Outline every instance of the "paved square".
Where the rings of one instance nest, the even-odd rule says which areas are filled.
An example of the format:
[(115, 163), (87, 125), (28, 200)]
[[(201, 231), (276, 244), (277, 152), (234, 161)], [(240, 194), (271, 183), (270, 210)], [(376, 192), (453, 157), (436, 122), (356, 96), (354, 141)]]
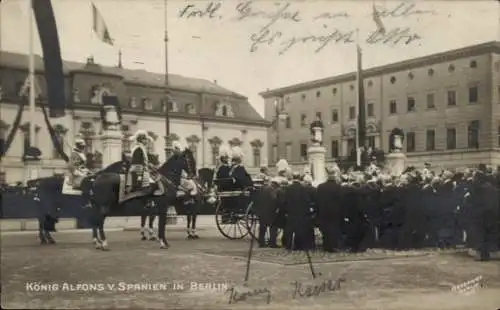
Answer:
[[(77, 232), (63, 232), (55, 234), (58, 245), (39, 246), (35, 233), (1, 234), (1, 264), (2, 308), (60, 308), (209, 309), (448, 309), (496, 309), (500, 307), (500, 261), (480, 263), (462, 254), (414, 253), (368, 253), (357, 257), (345, 255), (324, 258), (319, 254), (313, 254), (314, 268), (323, 275), (312, 281), (308, 265), (303, 265), (304, 255), (285, 255), (281, 249), (256, 249), (248, 288), (242, 287), (246, 264), (244, 257), (249, 244), (247, 240), (230, 241), (223, 238), (213, 229), (200, 231), (200, 240), (186, 240), (182, 231), (168, 231), (171, 249), (161, 251), (155, 242), (139, 240), (138, 232), (110, 232), (108, 236), (111, 248), (109, 252), (97, 251), (91, 246), (89, 233)], [(472, 280), (482, 275), (481, 283), (472, 287), (463, 285), (452, 293), (452, 287)], [(235, 284), (236, 290), (227, 292)], [(233, 303), (228, 304), (231, 296)]]

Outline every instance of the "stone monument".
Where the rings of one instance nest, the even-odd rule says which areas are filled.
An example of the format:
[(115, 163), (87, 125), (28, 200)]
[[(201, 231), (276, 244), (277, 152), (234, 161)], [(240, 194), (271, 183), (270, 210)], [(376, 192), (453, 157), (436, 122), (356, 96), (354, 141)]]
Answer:
[(308, 159), (313, 178), (313, 185), (317, 186), (317, 185), (322, 183), (326, 181), (325, 159), (326, 149), (322, 146), (323, 138), (323, 133), (324, 127), (319, 116), (313, 123), (312, 123), (310, 127), (311, 133), (311, 142), (312, 142), (307, 151)]
[(390, 139), (390, 153), (386, 157), (386, 167), (391, 175), (399, 176), (403, 173), (406, 168), (406, 156), (402, 151), (403, 147), (404, 133), (400, 128), (394, 128), (391, 132), (389, 139)]
[(101, 138), (103, 151), (102, 164), (104, 168), (111, 164), (122, 160), (122, 143), (121, 118), (118, 109), (119, 109), (117, 97), (112, 96), (103, 96), (102, 99), (101, 111), (102, 131)]

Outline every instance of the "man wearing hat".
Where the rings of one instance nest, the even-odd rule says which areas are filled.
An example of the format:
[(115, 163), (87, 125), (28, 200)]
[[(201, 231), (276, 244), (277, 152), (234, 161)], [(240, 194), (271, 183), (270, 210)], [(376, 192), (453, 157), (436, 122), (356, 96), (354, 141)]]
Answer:
[[(227, 179), (230, 177), (229, 175), (231, 168), (229, 161), (230, 161), (230, 153), (228, 148), (223, 146), (219, 149), (219, 165), (216, 169), (215, 174), (215, 179)], [(219, 188), (219, 191), (222, 191), (229, 190), (229, 188), (224, 188), (224, 186), (223, 186)]]
[(153, 141), (147, 132), (143, 130), (139, 130), (130, 138), (134, 145), (131, 150), (131, 160), (127, 183), (128, 192), (133, 192), (150, 186), (150, 180), (148, 154), (147, 149), (148, 143)]
[(339, 249), (339, 243), (341, 236), (341, 225), (343, 220), (341, 202), (342, 197), (341, 192), (342, 189), (339, 183), (340, 181), (338, 173), (340, 172), (333, 168), (335, 167), (327, 167), (328, 178), (326, 182), (318, 185), (316, 197), (317, 207), (317, 216), (319, 224), (319, 228), (321, 232), (323, 240), (323, 250), (329, 252), (333, 252)]
[(314, 227), (312, 217), (312, 209), (314, 198), (312, 195), (313, 192), (301, 183), (301, 178), (299, 173), (293, 173), (293, 179), (292, 184), (284, 189), (283, 200), (283, 211), (286, 216), (286, 219), (284, 233), (284, 246), (290, 250), (310, 250), (314, 248)]
[(71, 154), (68, 168), (70, 173), (70, 183), (74, 189), (80, 189), (81, 183), (83, 179), (92, 172), (87, 168), (87, 159), (85, 153), (86, 142), (80, 137), (75, 138), (75, 145), (73, 149)]

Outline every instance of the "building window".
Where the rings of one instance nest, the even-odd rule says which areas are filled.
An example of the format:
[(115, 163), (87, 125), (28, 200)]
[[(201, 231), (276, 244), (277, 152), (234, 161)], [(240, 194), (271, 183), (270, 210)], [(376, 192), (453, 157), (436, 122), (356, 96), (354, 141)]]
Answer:
[(339, 118), (337, 109), (333, 109), (332, 112), (332, 123), (334, 123), (338, 122)]
[(322, 113), (320, 112), (316, 112), (316, 118), (320, 118), (318, 119), (322, 120)]
[(286, 159), (289, 161), (293, 160), (292, 159), (292, 144), (293, 143), (290, 142), (286, 143)]
[(352, 107), (349, 107), (349, 119), (352, 120), (356, 118), (356, 108), (354, 106), (350, 106)]
[(413, 81), (414, 75), (411, 71), (408, 75), (408, 77), (411, 81), (412, 79)]
[(141, 100), (143, 101), (143, 105), (144, 109), (148, 110), (152, 110), (153, 108), (152, 102), (151, 99), (145, 97)]
[(131, 150), (131, 141), (129, 140), (131, 136), (131, 134), (129, 133), (124, 133), (122, 140), (122, 151), (126, 153), (130, 152)]
[(415, 99), (412, 97), (408, 97), (407, 100), (407, 111), (410, 112), (415, 112), (416, 108), (416, 106)]
[(455, 106), (457, 105), (456, 98), (456, 91), (454, 90), (448, 90), (447, 93), (447, 105), (450, 106)]
[(427, 109), (435, 109), (435, 97), (434, 93), (428, 93), (426, 96)]
[(497, 131), (497, 137), (498, 135), (497, 140), (498, 140), (497, 142), (497, 146), (500, 147), (500, 126), (499, 124)]
[(260, 167), (261, 165), (261, 149), (256, 147), (254, 147), (253, 150), (253, 166), (256, 167)]
[(474, 87), (469, 87), (469, 104), (474, 104), (478, 103), (478, 87), (476, 86), (472, 86)]
[[(339, 155), (339, 144), (338, 140), (333, 140), (331, 143), (331, 157), (333, 158), (337, 158)], [(499, 138), (500, 140), (500, 135)]]
[(354, 84), (350, 84), (350, 86), (349, 86), (351, 91), (353, 91), (355, 87), (354, 88)]
[(335, 86), (332, 90), (332, 92), (335, 96), (337, 93), (337, 89)]
[(132, 108), (137, 108), (137, 101), (135, 97), (131, 97), (129, 100), (129, 107)]
[(367, 139), (367, 143), (368, 147), (374, 149), (375, 147), (375, 136), (368, 136)]
[(470, 122), (468, 126), (468, 148), (479, 148), (479, 130), (480, 124), (478, 120), (477, 120)]
[(447, 149), (450, 150), (456, 149), (456, 129), (454, 128), (447, 128)]
[(356, 140), (353, 138), (351, 138), (347, 140), (347, 156), (350, 156), (356, 149)]
[(218, 165), (219, 154), (220, 146), (219, 144), (212, 144), (211, 146), (212, 164), (213, 165), (215, 166)]
[(448, 68), (448, 70), (450, 73), (455, 71), (455, 66), (452, 64), (450, 64)]
[(396, 80), (396, 79), (393, 75), (390, 79), (390, 83), (393, 84), (395, 84)]
[(316, 96), (317, 98), (321, 97), (321, 92), (319, 91), (316, 92)]
[(305, 114), (301, 114), (300, 122), (301, 126), (302, 127), (306, 127), (307, 125), (307, 115)]
[(0, 173), (0, 187), (1, 185), (5, 185), (7, 184), (6, 179), (6, 172), (2, 171)]
[(367, 108), (367, 115), (368, 117), (372, 117), (376, 116), (374, 114), (374, 104), (372, 103), (368, 103)]
[(307, 144), (303, 143), (301, 143), (300, 146), (300, 156), (302, 161), (306, 161), (307, 159)]
[[(55, 136), (55, 138), (60, 147), (61, 151), (64, 152), (65, 144), (64, 140), (67, 129), (65, 129), (61, 124), (60, 126), (59, 124), (54, 126)], [(59, 159), (61, 158), (61, 154), (54, 148), (53, 153), (53, 157), (57, 159)]]
[(390, 100), (390, 114), (396, 114), (397, 112), (397, 104), (396, 100)]
[(286, 100), (287, 103), (291, 102), (291, 100), (290, 96), (288, 96), (287, 95)]
[(228, 116), (228, 109), (226, 105), (223, 105), (221, 109), (222, 113), (222, 116)]
[(473, 60), (470, 62), (470, 68), (477, 68), (477, 61)]
[(435, 149), (435, 130), (427, 130), (426, 135), (426, 150), (429, 151), (434, 151)]
[(367, 84), (369, 86), (367, 87), (372, 87), (373, 85), (373, 83), (370, 79)]
[(275, 164), (278, 160), (278, 148), (276, 144), (275, 143), (272, 147), (272, 159)]
[(415, 133), (413, 132), (407, 132), (406, 137), (406, 151), (409, 152), (414, 152), (416, 148)]
[(287, 116), (285, 120), (285, 126), (288, 130), (289, 129), (291, 128), (291, 117), (289, 116)]
[(434, 71), (431, 67), (429, 70), (428, 68), (428, 74), (429, 76), (433, 76), (434, 75)]
[(306, 95), (304, 94), (303, 93), (301, 97), (303, 101), (304, 100), (306, 99)]

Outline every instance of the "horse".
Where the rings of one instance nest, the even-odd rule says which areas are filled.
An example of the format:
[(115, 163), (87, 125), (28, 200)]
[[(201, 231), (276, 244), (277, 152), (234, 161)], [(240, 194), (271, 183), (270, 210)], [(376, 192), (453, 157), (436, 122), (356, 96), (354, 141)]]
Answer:
[[(158, 188), (154, 187), (142, 190), (136, 197), (123, 201), (119, 201), (119, 195), (121, 179), (123, 172), (123, 161), (118, 161), (92, 175), (82, 179), (81, 194), (82, 202), (88, 202), (83, 208), (89, 212), (92, 229), (93, 242), (96, 249), (109, 250), (104, 230), (104, 223), (107, 216), (111, 214), (116, 215), (129, 215), (132, 211), (133, 215), (141, 215), (148, 201), (154, 199), (159, 221), (158, 238), (161, 248), (165, 249), (169, 247), (168, 243), (165, 238), (166, 210), (168, 205), (173, 205), (178, 201), (176, 196), (178, 185), (175, 180), (183, 169), (192, 173), (192, 163), (195, 162), (191, 151), (184, 151), (181, 155), (181, 167), (175, 171), (171, 171), (170, 158), (156, 171), (160, 188), (160, 194), (157, 193)], [(30, 181), (35, 188), (36, 196), (42, 205), (46, 206), (44, 212), (51, 215), (55, 213), (53, 208), (62, 200), (63, 196), (62, 190), (64, 181), (64, 176), (53, 176)]]
[[(156, 204), (155, 199), (150, 199), (148, 202), (147, 206), (143, 211), (141, 215), (141, 221), (140, 226), (141, 226), (140, 230), (141, 240), (149, 240), (154, 241), (158, 239), (154, 230), (154, 222), (156, 218), (155, 210)], [(148, 221), (148, 225), (147, 229), (145, 226), (147, 220)], [(148, 235), (148, 237), (146, 237), (146, 232)]]

